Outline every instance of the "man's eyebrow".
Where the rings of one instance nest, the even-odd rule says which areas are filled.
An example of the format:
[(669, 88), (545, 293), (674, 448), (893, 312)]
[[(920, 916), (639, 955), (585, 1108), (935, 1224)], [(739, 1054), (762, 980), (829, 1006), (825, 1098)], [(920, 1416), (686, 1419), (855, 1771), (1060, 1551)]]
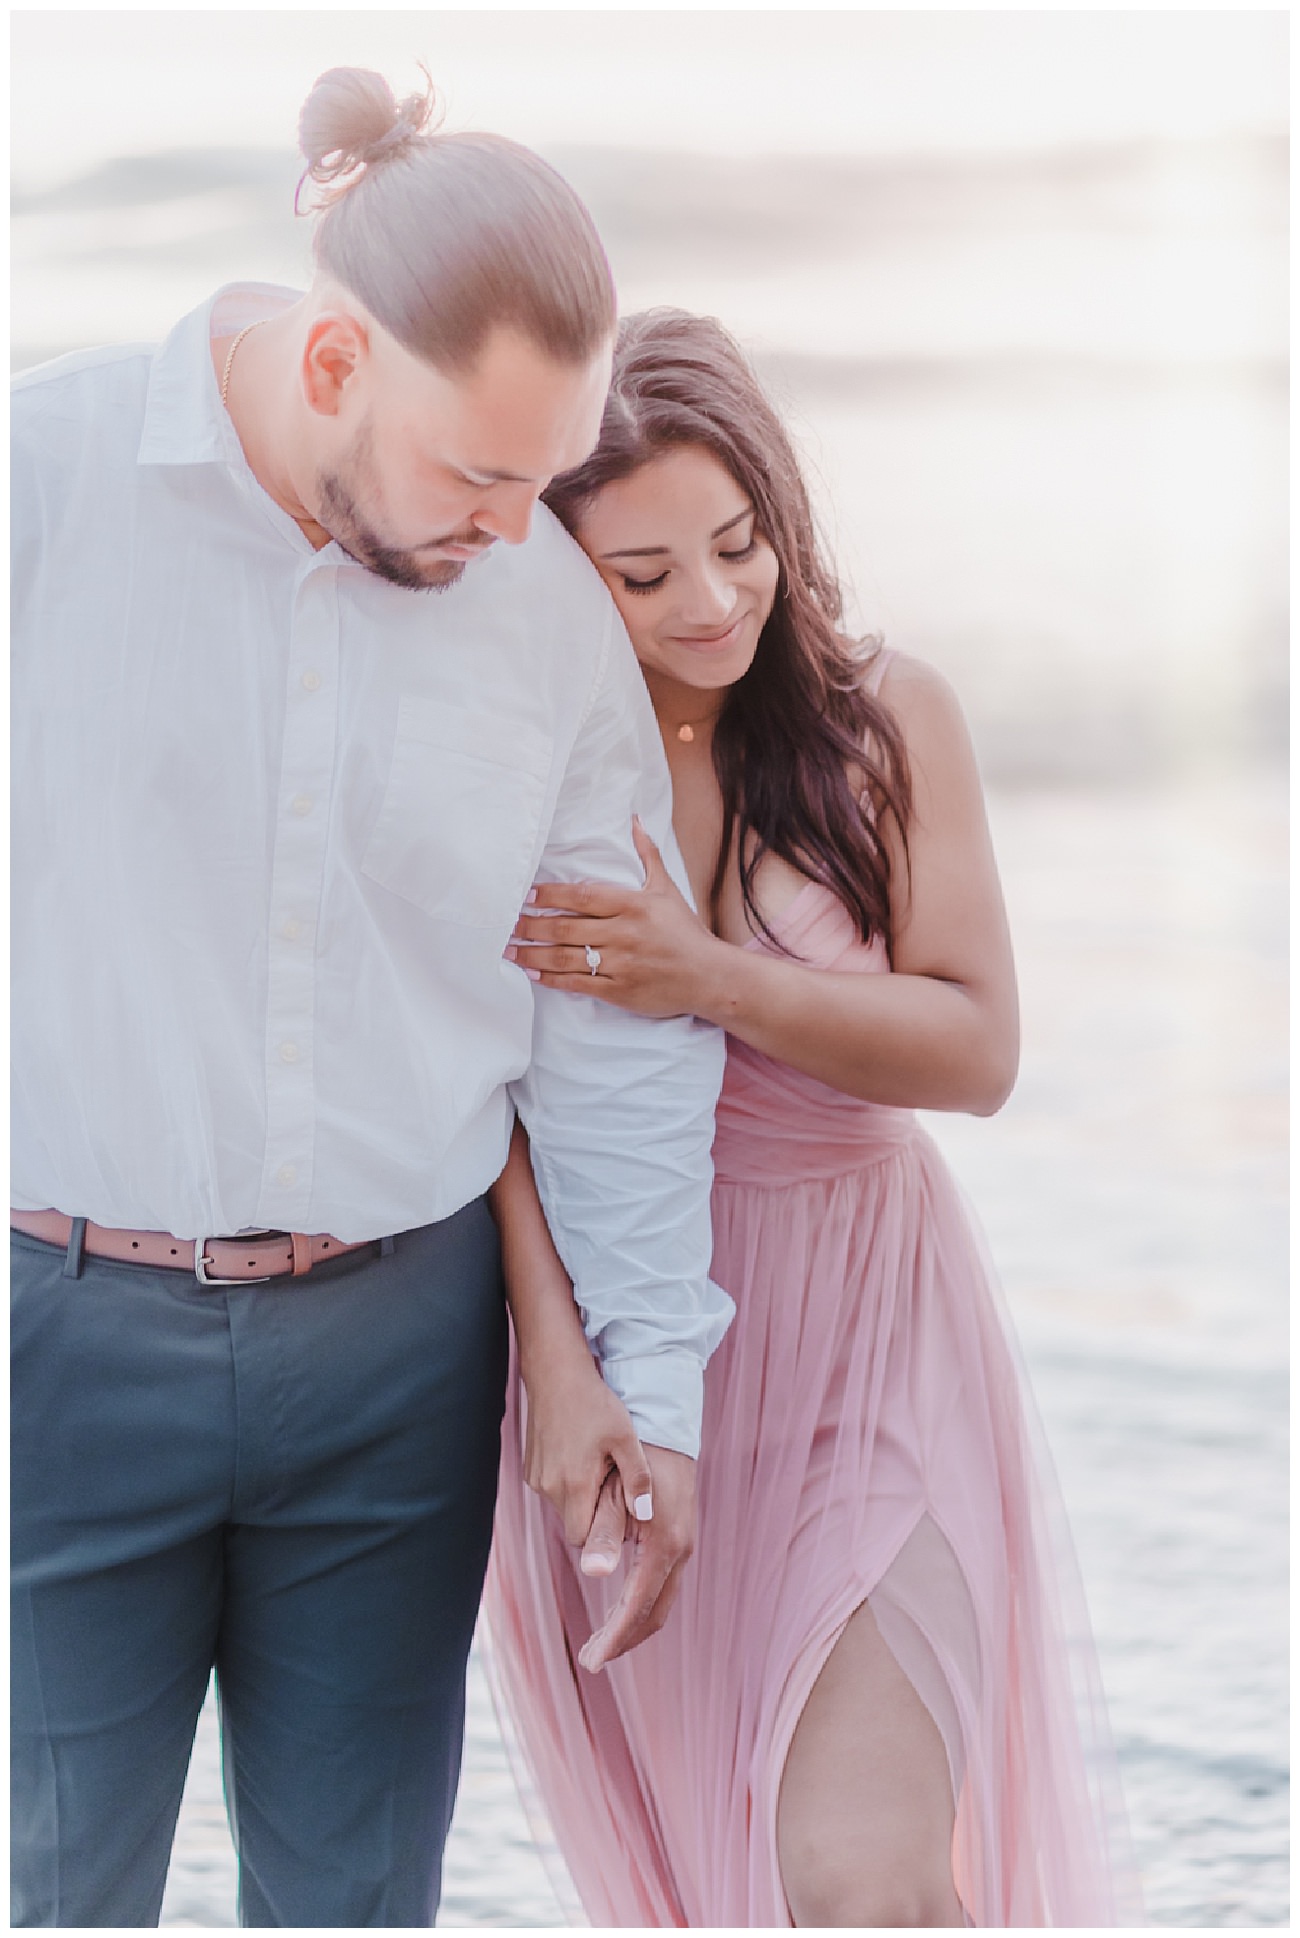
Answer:
[(499, 470), (483, 469), (467, 465), (460, 467), (462, 474), (473, 482), (493, 483), (498, 482), (517, 482), (531, 485), (540, 482), (536, 478)]
[[(670, 549), (665, 546), (638, 548), (627, 548), (601, 555), (602, 560), (610, 560), (622, 558), (662, 556)], [(743, 510), (710, 533), (711, 541), (723, 536), (754, 511), (753, 505), (747, 505)]]

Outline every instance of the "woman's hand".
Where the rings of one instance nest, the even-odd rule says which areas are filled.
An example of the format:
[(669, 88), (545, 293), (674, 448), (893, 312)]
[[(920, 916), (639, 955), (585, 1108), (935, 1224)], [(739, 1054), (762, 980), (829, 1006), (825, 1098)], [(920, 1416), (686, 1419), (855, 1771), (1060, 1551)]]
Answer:
[[(652, 1470), (625, 1407), (604, 1380), (584, 1341), (574, 1350), (549, 1350), (532, 1364), (520, 1363), (528, 1403), (523, 1468), (526, 1483), (550, 1502), (560, 1514), (568, 1542), (583, 1549), (580, 1566), (588, 1575), (608, 1575), (618, 1563), (624, 1536), (622, 1501), (633, 1503), (633, 1519), (646, 1520), (654, 1510)], [(596, 1523), (596, 1507), (606, 1481), (615, 1476), (620, 1492), (619, 1514), (604, 1513)]]
[[(538, 884), (530, 898), (530, 909), (521, 916), (505, 955), (546, 987), (592, 996), (651, 1018), (700, 1013), (702, 988), (724, 947), (699, 919), (668, 874), (658, 850), (638, 820), (633, 821), (633, 839), (646, 872), (645, 886), (638, 891), (604, 883)], [(540, 907), (562, 912), (544, 916), (532, 912)], [(599, 957), (594, 969), (588, 948)]]

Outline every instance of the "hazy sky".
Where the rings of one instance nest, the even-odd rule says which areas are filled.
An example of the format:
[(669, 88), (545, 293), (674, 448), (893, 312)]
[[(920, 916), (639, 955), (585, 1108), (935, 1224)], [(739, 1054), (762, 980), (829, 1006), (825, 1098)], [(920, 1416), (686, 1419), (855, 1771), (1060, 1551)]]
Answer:
[(423, 57), (448, 100), (450, 125), (487, 126), (542, 145), (573, 142), (740, 152), (793, 150), (989, 150), (1129, 137), (1285, 129), (1287, 118), (1286, 12), (768, 10), (764, 9), (360, 11), (315, 7), (277, 10), (17, 10), (12, 13), (13, 173), (29, 187), (71, 175), (106, 155), (190, 145), (289, 145), (300, 104), (317, 72), (336, 63), (377, 65), (402, 89)]

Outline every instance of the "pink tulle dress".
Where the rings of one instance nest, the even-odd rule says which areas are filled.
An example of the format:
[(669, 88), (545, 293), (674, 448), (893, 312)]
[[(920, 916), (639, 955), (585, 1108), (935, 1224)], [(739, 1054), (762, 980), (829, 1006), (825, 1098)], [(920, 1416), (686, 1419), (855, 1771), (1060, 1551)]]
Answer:
[[(955, 1799), (954, 1880), (968, 1920), (979, 1927), (1105, 1926), (1139, 1919), (1085, 1611), (1041, 1438), (979, 1241), (937, 1149), (911, 1112), (859, 1102), (732, 1040), (717, 1118), (714, 1276), (736, 1300), (737, 1318), (706, 1372), (698, 1544), (665, 1630), (594, 1678), (575, 1665), (576, 1652), (612, 1604), (621, 1581), (584, 1579), (553, 1511), (521, 1481), (523, 1393), (512, 1375), (487, 1609), (493, 1684), (591, 1923), (602, 1926), (777, 1928), (791, 1924), (777, 1859), (776, 1811), (783, 1766), (802, 1707), (843, 1626), (864, 1601), (937, 1724), (946, 1746)], [(843, 905), (823, 886), (807, 885), (778, 923), (781, 941), (808, 964), (869, 975), (888, 968), (882, 946), (863, 946)]]

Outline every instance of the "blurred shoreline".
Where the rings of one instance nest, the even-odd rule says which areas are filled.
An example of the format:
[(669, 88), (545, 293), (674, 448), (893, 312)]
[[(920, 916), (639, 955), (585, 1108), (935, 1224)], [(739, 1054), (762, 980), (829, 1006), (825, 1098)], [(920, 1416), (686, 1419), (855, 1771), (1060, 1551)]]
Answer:
[[(668, 302), (718, 315), (750, 351), (792, 428), (849, 598), (849, 624), (936, 663), (963, 697), (986, 778), (1000, 785), (1120, 784), (1280, 763), (1285, 755), (1287, 644), (1286, 141), (1259, 135), (1107, 144), (1031, 154), (930, 159), (789, 154), (743, 158), (567, 146), (549, 155), (590, 203), (610, 253), (625, 310)], [(109, 157), (76, 178), (38, 189), (15, 182), (12, 357), (17, 368), (96, 341), (152, 341), (224, 281), (308, 283), (310, 225), (291, 214), (299, 164), (287, 150), (228, 147)]]
[[(1012, 357), (1052, 365), (1099, 361), (1149, 369), (1261, 368), (1276, 380), (1288, 367), (1284, 248), (1288, 221), (1288, 142), (1263, 134), (1093, 145), (1008, 156), (889, 157), (780, 154), (743, 157), (574, 146), (545, 151), (591, 207), (624, 294), (668, 277), (682, 290), (704, 276), (739, 293), (743, 307), (763, 289), (767, 346), (794, 355), (818, 343), (818, 364), (860, 377), (880, 364), (897, 373)], [(11, 194), (16, 250), (12, 360), (16, 368), (86, 343), (79, 318), (40, 301), (39, 276), (74, 257), (89, 272), (165, 269), (175, 277), (225, 256), (233, 273), (262, 274), (251, 258), (277, 257), (280, 271), (308, 269), (308, 224), (291, 213), (301, 160), (285, 148), (197, 147), (111, 156), (68, 180), (25, 186), (17, 157)], [(860, 313), (835, 318), (840, 348), (822, 344), (828, 322), (811, 308), (785, 342), (777, 297), (807, 278), (814, 292), (831, 266), (847, 264), (869, 289), (873, 267), (881, 270), (881, 291)], [(1146, 273), (1145, 287), (1101, 289), (1105, 301), (1070, 310), (1069, 266), (1043, 253), (1070, 249), (1088, 276), (1097, 247), (1113, 251), (1109, 268)], [(896, 269), (900, 250), (915, 271), (947, 258), (960, 264), (942, 314), (921, 303), (899, 308)], [(1249, 283), (1230, 295), (1207, 283), (1195, 307), (1179, 316), (1168, 304), (1216, 253), (1231, 254)], [(999, 269), (1026, 266), (998, 254), (1007, 244), (1037, 248), (1042, 275), (1018, 287), (1000, 286)], [(975, 283), (964, 273), (980, 251), (985, 265)]]

